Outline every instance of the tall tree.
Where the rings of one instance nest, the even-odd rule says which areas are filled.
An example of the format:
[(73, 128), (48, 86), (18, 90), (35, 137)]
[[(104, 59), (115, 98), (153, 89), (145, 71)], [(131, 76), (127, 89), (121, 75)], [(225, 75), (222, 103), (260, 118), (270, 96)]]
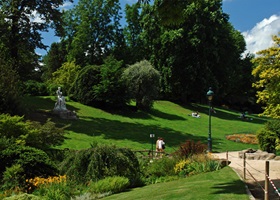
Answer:
[(41, 32), (47, 31), (50, 27), (55, 29), (57, 35), (61, 34), (61, 13), (58, 7), (68, 0), (51, 0), (53, 1), (45, 0), (38, 1), (34, 0), (2, 0), (0, 3), (0, 9), (1, 15), (3, 15), (5, 19), (5, 23), (8, 30), (4, 31), (8, 40), (5, 43), (9, 51), (10, 56), (13, 62), (13, 67), (19, 74), (22, 79), (26, 78), (35, 67), (38, 67), (38, 60), (39, 56), (35, 52), (35, 48), (40, 48), (45, 49), (46, 47), (42, 42)]
[(257, 81), (252, 85), (257, 89), (257, 102), (265, 105), (263, 115), (275, 118), (280, 118), (280, 60), (280, 36), (273, 36), (274, 46), (267, 49), (262, 50), (256, 53), (260, 56), (253, 59), (254, 65), (255, 63), (255, 67), (252, 72)]
[(238, 71), (238, 66), (241, 59), (241, 54), (245, 48), (245, 42), (240, 32), (234, 30), (228, 20), (228, 15), (222, 12), (222, 0), (212, 0), (202, 1), (198, 0), (196, 1), (180, 1), (181, 9), (183, 9), (182, 22), (173, 24), (171, 23), (158, 23), (163, 20), (162, 13), (159, 12), (162, 6), (161, 1), (155, 1), (154, 6), (150, 8), (150, 15), (144, 19), (144, 32), (146, 40), (146, 46), (150, 45), (152, 63), (162, 74), (161, 84), (162, 90), (169, 97), (174, 97), (176, 100), (189, 101), (193, 100), (198, 101), (205, 99), (205, 92), (209, 86), (212, 86), (215, 90), (222, 98), (232, 91), (230, 87), (234, 80), (231, 76), (233, 71)]
[(138, 61), (144, 59), (144, 45), (141, 38), (141, 34), (142, 30), (141, 21), (140, 4), (136, 3), (137, 4), (129, 5), (127, 4), (125, 8), (125, 16), (127, 24), (124, 28), (124, 36), (126, 41), (127, 47), (127, 49), (126, 56), (130, 58), (127, 61), (128, 64), (133, 64)]
[(47, 54), (43, 57), (43, 61), (44, 65), (42, 68), (43, 74), (42, 73), (42, 78), (45, 82), (46, 81), (52, 78), (52, 73), (59, 69), (62, 65), (63, 63), (67, 61), (66, 56), (67, 55), (66, 46), (67, 45), (66, 41), (62, 41), (59, 43), (52, 43), (50, 49)]
[(77, 6), (70, 11), (66, 15), (71, 17), (69, 18), (65, 18), (66, 25), (70, 23), (70, 27), (65, 26), (66, 32), (65, 38), (70, 41), (68, 58), (71, 60), (69, 61), (75, 60), (78, 65), (83, 66), (103, 63), (103, 58), (107, 56), (116, 44), (118, 36), (121, 33), (120, 28), (120, 24), (119, 22), (121, 17), (120, 12), (121, 7), (118, 0), (80, 0)]

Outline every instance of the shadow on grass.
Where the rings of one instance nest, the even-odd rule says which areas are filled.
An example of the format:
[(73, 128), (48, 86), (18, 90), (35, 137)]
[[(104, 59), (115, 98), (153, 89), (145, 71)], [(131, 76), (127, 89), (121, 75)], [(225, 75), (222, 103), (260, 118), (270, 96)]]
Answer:
[[(239, 117), (241, 113), (236, 111), (228, 110), (228, 111), (224, 108), (215, 108), (215, 112), (213, 112), (211, 113), (212, 117), (216, 117), (222, 119), (230, 121), (230, 120), (239, 121), (246, 123), (264, 124), (267, 120), (266, 118), (259, 117), (255, 115), (248, 115), (248, 118), (252, 118), (254, 120), (243, 120), (239, 118)], [(183, 108), (188, 109), (195, 111), (198, 111), (199, 113), (203, 113), (207, 115), (209, 115), (209, 106), (196, 104), (191, 104), (187, 105), (181, 105)]]
[[(24, 96), (23, 106), (25, 111), (24, 112), (25, 117), (30, 120), (38, 121), (42, 123), (44, 123), (50, 118), (52, 118), (56, 116), (52, 113), (52, 109), (54, 108), (56, 100), (55, 101), (55, 97), (42, 97), (26, 96), (25, 98)], [(68, 110), (73, 110), (78, 111), (79, 109), (75, 107), (68, 104), (66, 105)]]
[(74, 121), (66, 120), (54, 119), (55, 121), (60, 123), (60, 125), (64, 125), (71, 124), (67, 129), (73, 131), (77, 133), (86, 134), (90, 136), (102, 136), (106, 139), (121, 140), (128, 140), (140, 143), (146, 144), (151, 142), (150, 134), (152, 133), (156, 135), (156, 137), (160, 136), (163, 137), (167, 145), (167, 148), (172, 148), (172, 146), (176, 147), (180, 144), (185, 142), (186, 140), (205, 141), (207, 140), (206, 137), (195, 136), (191, 134), (178, 132), (168, 128), (163, 128), (159, 126), (155, 125), (145, 125), (134, 123), (122, 122), (115, 120), (111, 120), (99, 118), (92, 118), (88, 117), (84, 118)]
[(244, 182), (240, 180), (236, 180), (234, 181), (222, 183), (219, 183), (219, 184), (212, 187), (213, 188), (216, 190), (213, 194), (218, 194), (229, 193), (240, 194), (244, 194), (245, 192), (245, 187), (240, 187), (240, 185), (244, 185)]
[[(265, 193), (263, 189), (264, 187), (265, 189), (265, 182), (263, 181), (257, 181), (259, 182), (254, 182), (246, 183), (248, 187), (248, 188), (253, 196), (257, 199), (265, 199)], [(269, 191), (268, 195), (270, 200), (279, 200), (280, 198), (277, 193), (272, 186), (270, 182), (269, 185)], [(279, 186), (280, 185), (280, 181), (279, 179), (275, 179), (271, 181), (273, 182), (275, 186)], [(278, 188), (279, 190), (279, 187)]]
[(138, 109), (134, 106), (128, 105), (125, 107), (123, 107), (117, 110), (118, 109), (106, 108), (101, 109), (111, 114), (114, 114), (119, 115), (125, 117), (143, 119), (152, 119), (153, 116), (156, 117), (169, 120), (186, 120), (186, 119), (180, 116), (172, 114), (162, 112), (162, 111), (152, 108), (152, 109), (148, 111), (146, 111), (136, 110)]

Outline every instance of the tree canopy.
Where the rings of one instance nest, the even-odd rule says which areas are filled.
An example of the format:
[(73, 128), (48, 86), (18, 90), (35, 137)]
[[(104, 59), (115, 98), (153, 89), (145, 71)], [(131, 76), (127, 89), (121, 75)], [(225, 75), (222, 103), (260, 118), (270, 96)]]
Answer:
[(41, 32), (46, 32), (50, 28), (54, 28), (57, 35), (61, 35), (62, 28), (61, 17), (62, 14), (58, 7), (68, 0), (54, 0), (50, 1), (46, 0), (39, 1), (33, 0), (0, 0), (1, 26), (7, 30), (3, 32), (4, 36), (7, 40), (2, 40), (8, 50), (8, 54), (13, 62), (13, 67), (19, 74), (21, 79), (27, 79), (31, 72), (36, 67), (38, 67), (38, 62), (39, 56), (35, 52), (36, 48), (46, 49), (47, 46), (43, 44), (41, 34)]
[(264, 104), (264, 110), (263, 115), (275, 118), (280, 118), (280, 103), (279, 105), (280, 99), (280, 59), (280, 36), (273, 36), (274, 45), (271, 47), (258, 52), (257, 53), (259, 56), (253, 59), (254, 65), (255, 63), (255, 67), (252, 72), (256, 80), (253, 85), (257, 90), (257, 102)]

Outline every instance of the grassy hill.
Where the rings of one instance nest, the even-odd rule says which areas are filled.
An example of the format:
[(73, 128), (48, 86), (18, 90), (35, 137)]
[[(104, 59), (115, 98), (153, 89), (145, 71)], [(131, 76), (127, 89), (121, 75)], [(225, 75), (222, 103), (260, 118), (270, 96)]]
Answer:
[(226, 167), (222, 169), (217, 171), (197, 175), (175, 181), (157, 184), (150, 185), (143, 187), (139, 188), (135, 188), (130, 191), (112, 195), (102, 199), (107, 200), (129, 200), (133, 199), (142, 200), (150, 199), (157, 200), (211, 200), (249, 200), (249, 197), (246, 192), (244, 184), (230, 167)]
[[(138, 150), (151, 149), (152, 143), (154, 144), (150, 137), (150, 134), (163, 137), (167, 145), (166, 152), (172, 152), (177, 149), (180, 144), (187, 140), (191, 140), (200, 141), (207, 144), (209, 119), (208, 116), (208, 106), (195, 104), (185, 106), (166, 101), (156, 101), (153, 108), (150, 112), (135, 111), (129, 108), (121, 111), (107, 111), (84, 105), (71, 101), (67, 101), (67, 108), (78, 113), (79, 120), (64, 120), (57, 117), (51, 113), (55, 103), (55, 97), (26, 97), (24, 103), (28, 111), (26, 114), (27, 118), (44, 122), (49, 118), (60, 126), (68, 126), (66, 130), (68, 134), (64, 144), (57, 148), (81, 149), (90, 147), (90, 144), (99, 143), (114, 144), (118, 146), (130, 148), (134, 150)], [(220, 108), (215, 108), (216, 112), (212, 116), (212, 131), (213, 151), (217, 152), (239, 150), (249, 148), (258, 148), (257, 145), (252, 145), (239, 143), (226, 140), (225, 136), (230, 134), (243, 133), (254, 133), (263, 126), (265, 122), (265, 118), (260, 118), (255, 115), (251, 115), (252, 121), (243, 121), (238, 118), (240, 113)], [(197, 110), (201, 114), (201, 118), (194, 118), (188, 115)]]

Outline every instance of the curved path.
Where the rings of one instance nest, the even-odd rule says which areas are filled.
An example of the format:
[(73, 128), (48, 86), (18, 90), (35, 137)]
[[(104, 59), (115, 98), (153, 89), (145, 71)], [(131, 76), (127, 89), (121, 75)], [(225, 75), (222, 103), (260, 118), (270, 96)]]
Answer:
[[(264, 189), (266, 173), (265, 172), (266, 160), (246, 160), (245, 165), (246, 171), (244, 180), (244, 160), (239, 157), (238, 151), (234, 151), (232, 152), (228, 152), (228, 159), (230, 162), (229, 166), (233, 169), (246, 184), (252, 194), (251, 199), (262, 200), (264, 199)], [(272, 180), (269, 184), (269, 200), (279, 200), (280, 198), (279, 194), (275, 190), (272, 184), (277, 188), (280, 189), (280, 161), (273, 160), (269, 160), (269, 180)], [(221, 153), (213, 153), (212, 155), (217, 158), (222, 159), (227, 159), (227, 152)]]

